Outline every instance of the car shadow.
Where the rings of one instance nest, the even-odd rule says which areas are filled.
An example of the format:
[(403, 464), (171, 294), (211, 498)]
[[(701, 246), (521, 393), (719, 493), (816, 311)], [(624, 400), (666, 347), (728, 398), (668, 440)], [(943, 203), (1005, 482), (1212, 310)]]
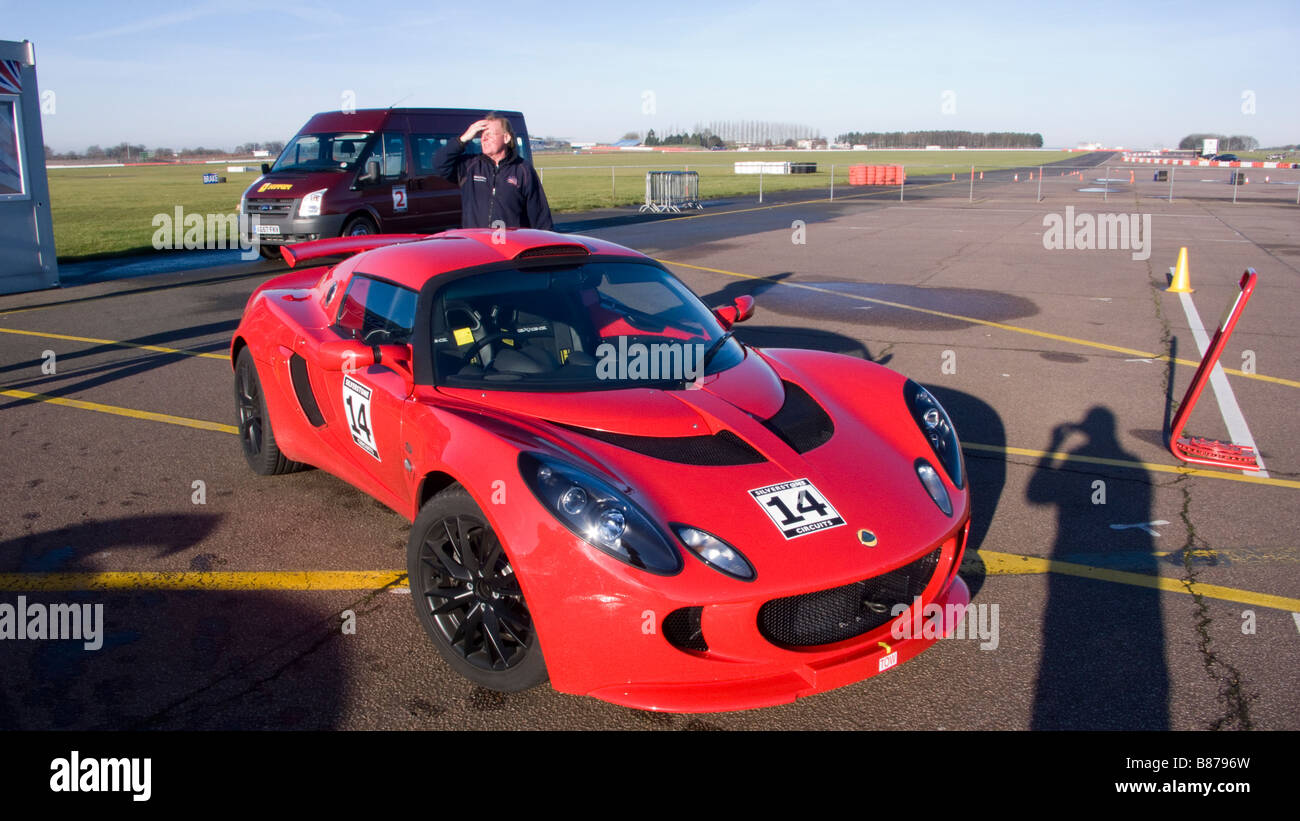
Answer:
[(328, 729), (338, 725), (343, 713), (346, 685), (338, 615), (289, 592), (212, 589), (165, 590), (154, 587), (160, 576), (132, 579), (129, 572), (59, 583), (60, 573), (101, 573), (110, 567), (162, 566), (191, 571), (218, 570), (225, 562), (209, 547), (225, 514), (187, 513), (99, 519), (0, 541), (0, 570), (30, 581), (26, 590), (17, 582), (0, 599), (16, 608), (19, 603), (102, 606), (98, 649), (87, 649), (83, 640), (4, 641), (5, 659), (0, 668), (0, 729), (44, 730), (203, 729)]
[(963, 449), (971, 503), (971, 526), (960, 572), (975, 597), (985, 584), (987, 568), (978, 552), (985, 544), (991, 524), (997, 511), (1006, 482), (1006, 432), (1000, 414), (987, 402), (969, 393), (933, 384), (924, 385), (946, 410), (962, 442), (980, 445), (978, 449), (967, 447)]

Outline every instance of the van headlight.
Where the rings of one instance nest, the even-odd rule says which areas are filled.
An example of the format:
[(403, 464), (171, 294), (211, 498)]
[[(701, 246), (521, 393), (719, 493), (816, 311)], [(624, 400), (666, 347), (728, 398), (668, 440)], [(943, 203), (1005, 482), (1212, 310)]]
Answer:
[(314, 217), (321, 215), (323, 207), (323, 199), (325, 194), (328, 189), (321, 189), (312, 192), (303, 197), (299, 207), (298, 214), (299, 217)]

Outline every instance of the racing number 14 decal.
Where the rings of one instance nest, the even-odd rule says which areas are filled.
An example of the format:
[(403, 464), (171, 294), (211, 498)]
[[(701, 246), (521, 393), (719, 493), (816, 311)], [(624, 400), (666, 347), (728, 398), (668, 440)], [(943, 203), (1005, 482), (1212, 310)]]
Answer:
[(374, 440), (370, 414), (370, 400), (372, 392), (370, 388), (349, 376), (345, 376), (343, 382), (343, 394), (344, 408), (349, 424), (350, 431), (355, 444), (376, 459), (380, 459)]
[(751, 490), (750, 494), (769, 516), (785, 538), (789, 539), (845, 524), (843, 519), (807, 478)]

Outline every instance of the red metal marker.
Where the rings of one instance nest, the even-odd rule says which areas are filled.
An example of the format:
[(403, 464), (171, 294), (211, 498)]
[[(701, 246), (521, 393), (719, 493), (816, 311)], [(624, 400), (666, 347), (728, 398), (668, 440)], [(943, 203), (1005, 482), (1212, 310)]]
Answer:
[(1242, 470), (1261, 470), (1253, 448), (1201, 437), (1180, 435), (1191, 413), (1255, 287), (1257, 275), (1254, 269), (1247, 269), (1240, 281), (1240, 293), (1221, 319), (1203, 359), (1173, 419), (1168, 447), (1175, 456), (1186, 462), (1226, 467)]

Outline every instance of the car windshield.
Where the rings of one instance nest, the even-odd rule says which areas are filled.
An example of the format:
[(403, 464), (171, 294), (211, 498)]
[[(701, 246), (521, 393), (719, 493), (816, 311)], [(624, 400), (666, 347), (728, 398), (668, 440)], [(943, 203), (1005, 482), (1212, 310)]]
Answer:
[(536, 391), (585, 391), (647, 386), (681, 388), (701, 376), (736, 366), (745, 356), (743, 348), (724, 331), (712, 313), (684, 284), (662, 269), (642, 263), (602, 262), (482, 273), (457, 280), (440, 289), (434, 301), (431, 333), (437, 382), (445, 386)]
[(324, 134), (301, 134), (295, 137), (283, 151), (273, 167), (272, 172), (290, 171), (352, 170), (373, 135), (362, 133), (328, 133)]

